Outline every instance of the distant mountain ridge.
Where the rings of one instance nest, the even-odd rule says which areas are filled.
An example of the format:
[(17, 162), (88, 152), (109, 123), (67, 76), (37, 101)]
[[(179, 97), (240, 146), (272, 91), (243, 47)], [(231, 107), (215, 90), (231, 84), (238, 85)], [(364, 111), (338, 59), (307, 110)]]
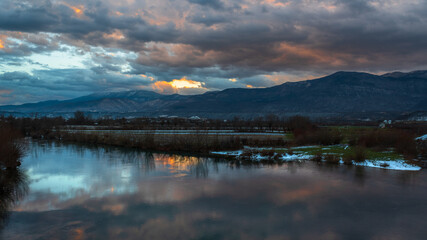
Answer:
[(398, 72), (388, 73), (380, 76), (361, 72), (338, 72), (322, 78), (297, 82), (288, 82), (280, 85), (267, 88), (251, 89), (235, 88), (195, 95), (164, 95), (149, 91), (142, 90), (121, 92), (97, 93), (65, 101), (50, 101), (12, 106), (0, 106), (0, 111), (29, 112), (71, 112), (76, 111), (107, 112), (135, 112), (150, 116), (162, 114), (185, 116), (193, 115), (210, 116), (229, 114), (243, 114), (247, 115), (273, 113), (280, 114), (331, 114), (335, 113), (348, 114), (374, 112), (390, 112), (401, 113), (427, 110), (427, 71), (415, 71), (407, 73)]

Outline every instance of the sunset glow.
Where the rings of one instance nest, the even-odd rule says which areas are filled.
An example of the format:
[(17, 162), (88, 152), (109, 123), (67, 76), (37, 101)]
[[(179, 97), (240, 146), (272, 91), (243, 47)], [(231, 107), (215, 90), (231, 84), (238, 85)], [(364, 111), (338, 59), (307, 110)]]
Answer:
[(162, 240), (197, 239), (276, 240), (280, 239), (325, 240), (365, 239), (370, 240), (398, 240), (427, 239), (427, 86), (427, 0), (0, 0), (0, 239), (76, 239)]
[(291, 1), (283, 2), (276, 0), (264, 0), (263, 2), (264, 4), (268, 4), (276, 7), (285, 7), (291, 4)]
[(255, 0), (231, 1), (218, 0), (206, 1), (199, 0), (117, 1), (108, 0), (95, 3), (91, 1), (25, 1), (3, 0), (0, 4), (0, 76), (1, 86), (14, 91), (7, 100), (2, 98), (0, 105), (15, 104), (48, 100), (53, 96), (61, 96), (66, 99), (97, 92), (142, 89), (168, 94), (176, 93), (189, 95), (232, 88), (270, 87), (275, 85), (326, 76), (338, 71), (359, 71), (377, 74), (396, 71), (412, 71), (426, 68), (427, 49), (421, 40), (427, 38), (426, 22), (427, 4), (423, 1), (412, 0), (380, 1), (337, 1)]
[(104, 36), (103, 34), (104, 38), (108, 38), (116, 40), (120, 40), (125, 38), (125, 37), (122, 33), (121, 31), (117, 30), (115, 30), (115, 31), (109, 34), (104, 34)]
[(0, 49), (1, 49), (5, 48), (3, 39), (6, 38), (0, 35)]
[(81, 17), (83, 15), (84, 11), (84, 6), (82, 5), (74, 6), (70, 4), (69, 4), (66, 2), (61, 3), (73, 10), (75, 15), (78, 17)]
[[(191, 90), (198, 90), (202, 92), (204, 92), (208, 90), (204, 87), (202, 82), (195, 81), (185, 78), (187, 77), (183, 77), (180, 79), (173, 79), (173, 80), (169, 82), (165, 81), (157, 81), (152, 84), (151, 85), (152, 89), (157, 92), (166, 94), (170, 94), (177, 93), (184, 94), (186, 93), (182, 91)], [(154, 81), (154, 79), (150, 79), (152, 77), (148, 77), (150, 81)]]
[(201, 88), (203, 83), (195, 81), (187, 79), (185, 78), (187, 77), (184, 77), (180, 79), (175, 79), (169, 84), (175, 88)]
[(80, 8), (73, 6), (70, 7), (74, 10), (75, 14), (79, 16), (83, 14), (83, 8), (80, 7)]

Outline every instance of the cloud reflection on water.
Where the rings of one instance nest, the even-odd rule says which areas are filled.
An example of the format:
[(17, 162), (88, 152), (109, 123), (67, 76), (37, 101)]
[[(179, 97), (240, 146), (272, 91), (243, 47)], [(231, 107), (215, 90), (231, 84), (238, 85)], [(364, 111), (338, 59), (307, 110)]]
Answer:
[[(33, 146), (34, 151), (24, 162), (24, 167), (31, 169), (30, 177), (41, 175), (58, 180), (58, 176), (68, 176), (61, 182), (31, 182), (29, 196), (19, 204), (12, 216), (10, 225), (5, 229), (4, 236), (8, 239), (19, 239), (56, 238), (68, 236), (64, 239), (186, 239), (196, 238), (217, 239), (388, 239), (419, 239), (427, 233), (422, 224), (427, 220), (427, 210), (423, 201), (427, 196), (425, 190), (427, 177), (422, 171), (418, 173), (399, 173), (377, 169), (364, 169), (356, 168), (319, 166), (314, 163), (288, 164), (281, 166), (230, 167), (227, 163), (216, 162), (210, 159), (160, 154), (149, 154), (132, 150), (126, 151), (112, 149), (78, 147), (73, 145), (42, 145)], [(83, 184), (76, 184), (66, 179), (83, 179)], [(403, 182), (400, 175), (407, 175)]]

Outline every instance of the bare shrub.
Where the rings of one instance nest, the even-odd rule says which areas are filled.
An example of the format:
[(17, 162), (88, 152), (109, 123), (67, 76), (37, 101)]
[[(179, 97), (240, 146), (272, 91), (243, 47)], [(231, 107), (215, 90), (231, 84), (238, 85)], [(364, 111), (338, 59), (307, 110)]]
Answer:
[(319, 152), (317, 153), (310, 158), (310, 160), (318, 162), (321, 162), (323, 160), (323, 156), (321, 152)]
[(377, 130), (372, 130), (360, 136), (357, 142), (357, 145), (380, 150), (384, 150), (390, 148), (395, 148), (396, 152), (400, 153), (408, 157), (415, 157), (417, 154), (417, 146), (415, 140), (414, 141), (415, 136), (409, 132), (401, 130), (393, 129), (388, 129), (384, 130), (380, 129), (375, 129)]
[(340, 161), (341, 160), (339, 156), (332, 154), (326, 154), (325, 156), (324, 154), (324, 159), (327, 163), (338, 164)]
[(250, 160), (251, 158), (254, 154), (254, 152), (253, 151), (249, 149), (245, 149), (239, 156), (240, 159), (243, 160)]
[(382, 163), (380, 166), (384, 168), (391, 166), (387, 163)]
[(260, 150), (260, 155), (262, 156), (271, 158), (272, 157), (275, 155), (275, 151), (273, 150), (262, 150), (261, 152)]
[(342, 158), (345, 165), (352, 165), (353, 163), (353, 161), (359, 163), (363, 162), (365, 161), (367, 156), (366, 152), (366, 148), (365, 148), (361, 146), (356, 146), (353, 150), (345, 153)]
[(346, 165), (353, 165), (353, 158), (351, 154), (344, 154), (342, 157), (343, 163)]
[(337, 131), (329, 129), (318, 129), (318, 130), (307, 132), (304, 134), (300, 135), (295, 138), (295, 141), (297, 145), (331, 145), (339, 144), (343, 139), (342, 135)]
[(352, 159), (356, 162), (361, 163), (359, 162), (364, 162), (366, 159), (366, 149), (362, 147), (356, 147), (354, 150), (354, 159)]
[(313, 131), (316, 127), (311, 121), (309, 118), (297, 115), (297, 116), (290, 117), (284, 124), (284, 129), (288, 131), (292, 131), (296, 137), (301, 136), (299, 135), (304, 135), (306, 132)]

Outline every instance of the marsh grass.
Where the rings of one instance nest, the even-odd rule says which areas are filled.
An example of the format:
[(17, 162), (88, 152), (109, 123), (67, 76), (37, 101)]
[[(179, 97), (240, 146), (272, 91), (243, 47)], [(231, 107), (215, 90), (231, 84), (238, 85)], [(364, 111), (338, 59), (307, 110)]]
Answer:
[(399, 154), (393, 151), (377, 151), (373, 149), (369, 149), (361, 146), (347, 147), (343, 145), (336, 145), (327, 147), (321, 146), (313, 146), (302, 148), (292, 148), (287, 151), (292, 151), (297, 154), (301, 154), (314, 156), (323, 155), (329, 155), (329, 154), (341, 157), (345, 165), (346, 164), (351, 165), (353, 160), (356, 162), (362, 162), (365, 160), (385, 160), (391, 161), (395, 160), (402, 159), (402, 155)]
[(215, 135), (210, 135), (206, 133), (186, 134), (168, 134), (156, 135), (154, 131), (147, 133), (141, 134), (119, 133), (109, 133), (105, 132), (95, 133), (75, 133), (65, 132), (59, 133), (59, 139), (66, 141), (93, 144), (98, 144), (115, 146), (137, 148), (145, 150), (166, 151), (181, 151), (188, 152), (207, 153), (211, 151), (226, 150), (237, 150), (243, 147), (241, 140), (239, 136)]
[(349, 165), (354, 161), (354, 162), (359, 163), (364, 162), (367, 158), (367, 149), (359, 146), (356, 147), (350, 151), (347, 152), (343, 154), (343, 162)]
[(317, 162), (321, 162), (323, 160), (323, 156), (321, 152), (318, 152), (314, 154), (310, 159), (311, 160)]
[(359, 135), (354, 135), (349, 143), (354, 146), (359, 146), (377, 150), (378, 151), (384, 151), (392, 148), (398, 153), (404, 155), (408, 159), (412, 159), (418, 155), (417, 145), (415, 139), (415, 135), (410, 132), (397, 129), (371, 129), (367, 130)]
[(303, 134), (297, 135), (295, 137), (294, 141), (295, 145), (301, 146), (302, 145), (334, 145), (342, 143), (343, 137), (339, 131), (332, 129), (325, 128), (321, 128), (312, 131), (308, 131)]

